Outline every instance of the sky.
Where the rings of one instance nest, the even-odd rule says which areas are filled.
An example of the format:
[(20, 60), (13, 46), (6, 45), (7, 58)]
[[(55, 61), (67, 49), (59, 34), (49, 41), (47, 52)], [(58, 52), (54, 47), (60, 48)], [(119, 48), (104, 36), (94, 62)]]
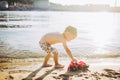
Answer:
[[(115, 0), (49, 0), (51, 2), (60, 4), (65, 5), (77, 4), (78, 5), (91, 4), (107, 4), (111, 6), (115, 6), (115, 2)], [(120, 6), (120, 0), (116, 0), (117, 1), (117, 4), (116, 5), (119, 6)]]

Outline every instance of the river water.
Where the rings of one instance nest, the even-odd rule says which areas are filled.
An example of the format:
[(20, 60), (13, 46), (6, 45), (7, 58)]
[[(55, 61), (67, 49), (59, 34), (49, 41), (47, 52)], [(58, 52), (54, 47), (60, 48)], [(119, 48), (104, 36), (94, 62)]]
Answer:
[[(39, 41), (42, 36), (46, 33), (53, 32), (60, 32), (62, 33), (67, 26), (70, 25), (71, 25), (77, 28), (78, 34), (77, 38), (69, 42), (68, 41), (68, 45), (71, 50), (74, 54), (94, 54), (92, 53), (99, 54), (110, 54), (115, 53), (119, 54), (120, 52), (120, 13), (99, 12), (79, 12), (51, 11), (0, 11), (0, 43), (3, 44), (7, 44), (6, 46), (10, 48), (11, 49), (23, 51), (28, 51), (38, 53), (43, 53), (45, 52), (41, 50), (39, 46)], [(54, 45), (58, 50), (61, 53), (65, 53), (65, 51), (61, 44), (57, 44), (55, 45)]]

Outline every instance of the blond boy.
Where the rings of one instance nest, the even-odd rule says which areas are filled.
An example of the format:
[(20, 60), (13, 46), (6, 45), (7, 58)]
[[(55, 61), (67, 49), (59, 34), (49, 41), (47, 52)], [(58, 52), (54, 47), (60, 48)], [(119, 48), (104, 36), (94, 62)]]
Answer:
[(55, 32), (51, 33), (47, 33), (47, 34), (43, 36), (39, 42), (42, 49), (48, 53), (45, 57), (44, 62), (42, 66), (45, 67), (49, 67), (53, 65), (49, 64), (48, 63), (48, 62), (51, 56), (51, 54), (54, 54), (54, 58), (53, 56), (55, 64), (55, 68), (63, 68), (64, 66), (60, 64), (59, 65), (58, 56), (58, 52), (55, 47), (54, 49), (51, 45), (53, 45), (57, 43), (62, 43), (65, 50), (71, 59), (72, 60), (77, 61), (73, 56), (69, 48), (68, 47), (66, 42), (72, 40), (77, 37), (77, 32), (76, 28), (72, 27), (73, 26), (68, 26), (63, 33)]

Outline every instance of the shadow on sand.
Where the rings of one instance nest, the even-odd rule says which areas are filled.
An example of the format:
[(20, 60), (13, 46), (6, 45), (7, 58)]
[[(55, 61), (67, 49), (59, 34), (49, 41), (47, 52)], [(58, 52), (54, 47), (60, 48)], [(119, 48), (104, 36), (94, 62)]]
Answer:
[[(32, 80), (32, 78), (36, 76), (36, 75), (40, 70), (44, 68), (45, 67), (42, 67), (38, 68), (38, 69), (34, 71), (25, 78), (21, 80)], [(40, 78), (34, 79), (37, 80), (42, 80), (53, 71), (56, 70), (54, 67), (48, 71), (44, 74), (39, 77)]]
[(48, 71), (47, 72), (36, 79), (34, 80), (42, 80), (53, 71), (56, 70), (54, 67), (50, 70)]
[(68, 71), (63, 74), (60, 74), (59, 77), (63, 79), (61, 80), (70, 80), (71, 75), (72, 76), (79, 75), (82, 73), (86, 73), (91, 71), (87, 68), (84, 69), (76, 71)]

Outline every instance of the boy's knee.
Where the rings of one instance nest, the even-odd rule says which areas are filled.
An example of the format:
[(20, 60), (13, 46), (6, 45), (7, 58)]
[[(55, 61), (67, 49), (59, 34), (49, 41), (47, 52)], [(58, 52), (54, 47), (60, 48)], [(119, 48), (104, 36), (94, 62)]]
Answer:
[(58, 52), (56, 48), (53, 48), (52, 54), (53, 53), (54, 54), (58, 54)]

